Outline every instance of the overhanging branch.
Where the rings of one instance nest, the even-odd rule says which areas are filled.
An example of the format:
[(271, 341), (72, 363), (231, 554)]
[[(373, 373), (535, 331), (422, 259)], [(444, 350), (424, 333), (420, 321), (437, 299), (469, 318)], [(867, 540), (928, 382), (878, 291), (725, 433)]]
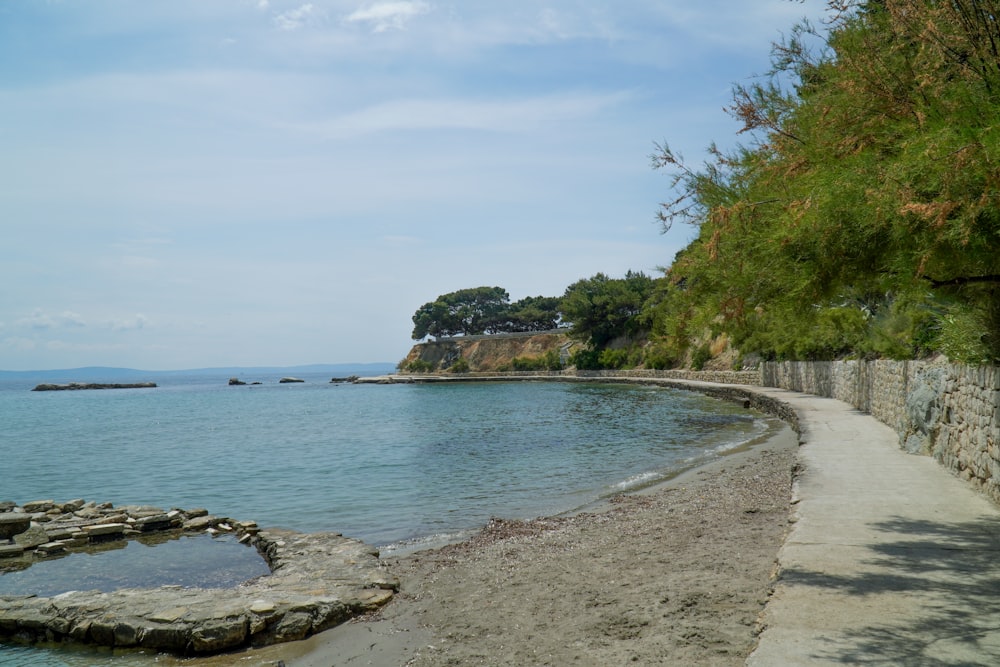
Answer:
[(1000, 274), (991, 274), (993, 275), (973, 276), (963, 276), (945, 280), (936, 280), (928, 278), (933, 288), (942, 287), (961, 286), (969, 284), (984, 283), (996, 283), (1000, 284)]

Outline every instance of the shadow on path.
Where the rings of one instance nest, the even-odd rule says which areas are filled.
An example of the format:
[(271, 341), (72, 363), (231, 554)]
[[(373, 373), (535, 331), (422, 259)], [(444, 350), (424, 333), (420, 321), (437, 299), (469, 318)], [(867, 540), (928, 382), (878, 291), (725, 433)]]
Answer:
[(833, 575), (801, 568), (784, 569), (780, 577), (787, 586), (809, 586), (859, 598), (864, 607), (885, 608), (884, 622), (822, 638), (813, 657), (823, 661), (865, 665), (899, 665), (925, 667), (956, 667), (976, 665), (1000, 665), (1000, 519), (985, 518), (971, 522), (953, 523), (897, 518), (869, 525), (891, 540), (862, 546), (872, 554), (861, 560), (856, 575)]

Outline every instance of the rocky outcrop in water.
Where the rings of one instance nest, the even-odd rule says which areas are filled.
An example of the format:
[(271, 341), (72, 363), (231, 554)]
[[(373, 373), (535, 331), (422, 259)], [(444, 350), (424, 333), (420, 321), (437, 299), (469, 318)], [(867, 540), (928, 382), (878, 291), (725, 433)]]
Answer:
[(157, 384), (152, 382), (136, 383), (112, 383), (108, 384), (100, 383), (75, 383), (61, 384), (42, 383), (34, 387), (31, 391), (54, 391), (77, 390), (125, 389), (148, 388), (156, 388)]
[(0, 567), (27, 567), (35, 560), (74, 550), (85, 550), (107, 540), (120, 540), (158, 530), (233, 532), (241, 542), (257, 547), (272, 573), (229, 589), (207, 589), (164, 586), (153, 589), (123, 589), (108, 593), (97, 591), (71, 591), (52, 597), (0, 595), (0, 640), (20, 643), (73, 642), (113, 647), (146, 647), (184, 655), (213, 653), (251, 645), (258, 646), (301, 639), (384, 605), (398, 588), (398, 581), (384, 571), (374, 548), (336, 533), (305, 534), (284, 530), (260, 530), (255, 523), (210, 516), (206, 510), (163, 510), (151, 507), (121, 507), (78, 500), (62, 503), (44, 500), (18, 506), (3, 502), (8, 514), (23, 514), (31, 517), (30, 526), (14, 536), (16, 551), (0, 562)]

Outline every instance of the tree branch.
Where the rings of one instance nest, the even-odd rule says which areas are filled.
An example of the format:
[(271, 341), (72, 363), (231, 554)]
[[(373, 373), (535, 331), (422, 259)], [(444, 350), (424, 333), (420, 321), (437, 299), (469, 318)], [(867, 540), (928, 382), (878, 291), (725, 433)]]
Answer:
[(996, 283), (1000, 284), (1000, 274), (991, 274), (993, 275), (973, 276), (963, 276), (941, 281), (927, 278), (933, 287), (939, 287), (960, 286), (968, 284), (983, 283)]

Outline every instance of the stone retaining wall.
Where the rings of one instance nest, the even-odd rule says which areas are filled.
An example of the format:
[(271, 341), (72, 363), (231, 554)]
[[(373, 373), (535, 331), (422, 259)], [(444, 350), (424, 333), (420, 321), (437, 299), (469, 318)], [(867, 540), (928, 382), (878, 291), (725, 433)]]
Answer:
[(761, 372), (757, 370), (731, 371), (660, 370), (641, 369), (639, 370), (610, 370), (588, 371), (569, 371), (565, 373), (581, 377), (638, 378), (684, 380), (730, 384), (751, 385), (761, 385)]
[(777, 387), (835, 398), (870, 414), (896, 431), (902, 448), (910, 452), (930, 455), (995, 501), (1000, 502), (1000, 367), (991, 366), (975, 367), (940, 362), (879, 360), (873, 361), (800, 362), (766, 362), (761, 369), (761, 382), (764, 386)]
[(757, 386), (761, 385), (761, 374), (760, 370), (741, 371), (639, 370), (595, 370), (591, 371), (577, 370), (549, 371), (503, 371), (426, 374), (405, 374), (375, 378), (358, 378), (355, 383), (392, 382), (404, 383), (408, 381), (422, 382), (468, 380), (515, 380), (529, 378), (549, 378), (562, 379), (585, 378), (614, 380), (624, 378), (671, 380), (684, 380)]

